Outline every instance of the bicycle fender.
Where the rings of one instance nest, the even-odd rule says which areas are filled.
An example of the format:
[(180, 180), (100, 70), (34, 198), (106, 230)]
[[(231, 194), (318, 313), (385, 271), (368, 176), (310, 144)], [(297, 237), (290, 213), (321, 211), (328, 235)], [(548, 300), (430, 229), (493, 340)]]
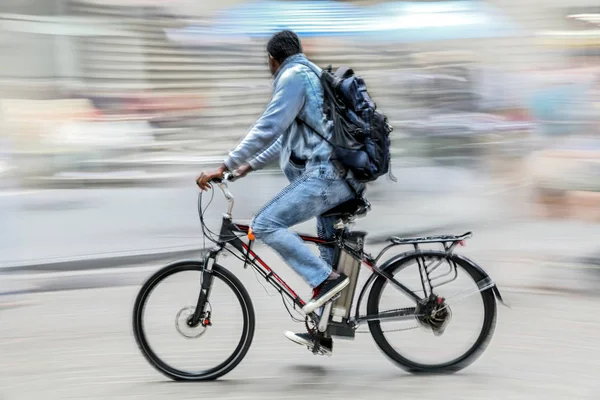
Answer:
[(492, 283), (491, 289), (493, 292), (497, 300), (503, 305), (508, 308), (512, 308), (503, 298), (496, 283), (482, 267), (471, 259), (463, 255), (454, 253), (453, 252), (452, 257), (456, 262), (468, 264), (475, 269), (476, 269), (479, 274), (485, 279), (489, 279)]

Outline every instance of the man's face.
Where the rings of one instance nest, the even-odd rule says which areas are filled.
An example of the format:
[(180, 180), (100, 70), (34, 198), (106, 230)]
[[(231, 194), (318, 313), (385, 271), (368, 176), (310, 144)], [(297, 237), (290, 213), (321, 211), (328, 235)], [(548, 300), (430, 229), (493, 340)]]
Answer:
[(270, 69), (271, 75), (275, 75), (278, 69), (280, 64), (269, 54), (268, 57), (269, 71)]

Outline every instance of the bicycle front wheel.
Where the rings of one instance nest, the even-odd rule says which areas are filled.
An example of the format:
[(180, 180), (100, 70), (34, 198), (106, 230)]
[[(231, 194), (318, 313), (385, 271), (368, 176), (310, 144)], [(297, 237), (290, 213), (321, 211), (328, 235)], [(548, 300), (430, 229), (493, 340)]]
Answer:
[(210, 311), (210, 324), (188, 327), (187, 319), (194, 313), (201, 287), (203, 263), (197, 262), (183, 262), (165, 267), (150, 277), (141, 288), (135, 303), (133, 313), (133, 330), (136, 341), (142, 353), (150, 364), (161, 373), (174, 380), (200, 381), (216, 379), (228, 373), (240, 363), (246, 354), (252, 342), (255, 328), (255, 316), (251, 299), (241, 282), (228, 270), (216, 264), (212, 268), (213, 277), (206, 310)]
[(370, 292), (367, 305), (368, 314), (372, 315), (398, 309), (413, 309), (416, 315), (413, 320), (394, 321), (382, 319), (369, 322), (369, 328), (378, 347), (401, 368), (413, 373), (425, 372), (446, 373), (456, 372), (466, 367), (478, 358), (486, 347), (494, 331), (496, 315), (496, 303), (492, 288), (493, 282), (478, 268), (465, 259), (439, 251), (425, 250), (406, 254), (386, 268), (387, 272), (424, 300), (415, 306), (415, 302), (382, 276), (376, 279)]

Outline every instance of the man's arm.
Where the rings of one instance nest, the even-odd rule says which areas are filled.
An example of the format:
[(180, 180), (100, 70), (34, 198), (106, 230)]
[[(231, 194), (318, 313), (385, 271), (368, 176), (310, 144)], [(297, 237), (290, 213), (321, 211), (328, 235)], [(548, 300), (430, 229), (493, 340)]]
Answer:
[(255, 171), (264, 168), (268, 164), (276, 160), (280, 155), (282, 147), (282, 136), (279, 136), (279, 138), (265, 150), (249, 161), (250, 168)]
[[(267, 147), (267, 152), (273, 147), (273, 152), (265, 153), (265, 158), (269, 160), (274, 156), (274, 150), (280, 151), (274, 145), (282, 146), (279, 138), (284, 131), (290, 126), (297, 116), (305, 102), (304, 78), (301, 73), (288, 69), (280, 78), (270, 102), (265, 111), (245, 138), (228, 156), (224, 163), (229, 170), (233, 170), (245, 162), (253, 155), (261, 152)], [(257, 161), (258, 165), (262, 162)]]
[(248, 173), (264, 168), (264, 166), (275, 160), (279, 156), (282, 144), (282, 136), (280, 136), (275, 142), (264, 151), (251, 160), (247, 163), (236, 169), (236, 172), (240, 178), (245, 177)]

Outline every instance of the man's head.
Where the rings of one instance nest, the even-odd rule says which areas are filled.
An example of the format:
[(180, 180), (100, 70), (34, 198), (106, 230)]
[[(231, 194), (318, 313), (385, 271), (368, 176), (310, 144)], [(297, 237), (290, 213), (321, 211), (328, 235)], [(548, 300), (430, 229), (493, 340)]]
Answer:
[(293, 31), (285, 30), (275, 34), (269, 41), (267, 45), (267, 51), (269, 55), (269, 67), (271, 74), (275, 74), (279, 67), (287, 58), (296, 54), (302, 53), (302, 48), (300, 39)]

